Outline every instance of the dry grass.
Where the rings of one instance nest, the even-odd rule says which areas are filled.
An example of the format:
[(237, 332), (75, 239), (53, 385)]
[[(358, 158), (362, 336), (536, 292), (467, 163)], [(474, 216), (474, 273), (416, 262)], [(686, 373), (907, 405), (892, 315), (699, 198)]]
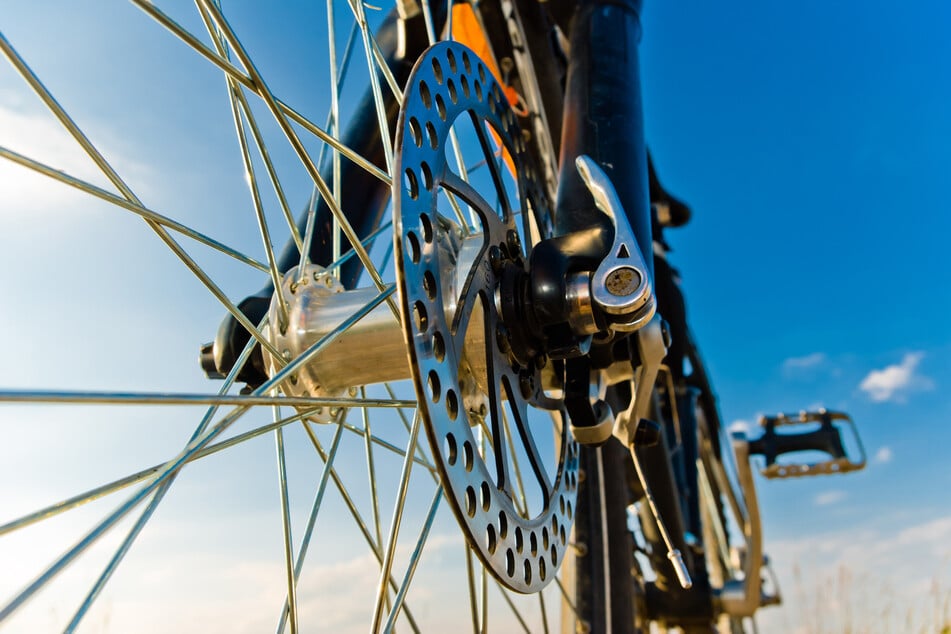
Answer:
[(794, 622), (793, 630), (798, 634), (888, 634), (896, 633), (919, 634), (951, 634), (951, 584), (939, 576), (932, 577), (927, 591), (918, 593), (911, 601), (907, 600), (908, 592), (898, 593), (889, 581), (887, 572), (871, 574), (866, 571), (855, 571), (842, 564), (832, 572), (818, 575), (813, 571), (805, 571), (798, 563), (793, 566), (794, 587), (791, 596), (787, 596), (785, 610), (793, 609), (793, 614), (788, 614), (789, 620)]

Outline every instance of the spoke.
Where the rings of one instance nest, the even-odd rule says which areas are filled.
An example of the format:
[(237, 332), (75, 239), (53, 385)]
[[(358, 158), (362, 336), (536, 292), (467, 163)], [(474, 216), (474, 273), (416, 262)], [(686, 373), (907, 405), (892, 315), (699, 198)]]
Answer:
[(437, 486), (431, 505), (422, 530), (410, 559), (405, 575), (394, 600), (394, 604), (390, 612), (383, 630), (385, 634), (392, 632), (404, 601), (406, 594), (411, 583), (434, 520), (443, 491), (441, 486)]
[(483, 565), (480, 572), (481, 580), (481, 609), (482, 613), (481, 622), (483, 632), (489, 632), (489, 627), (487, 622), (488, 616), (488, 577), (486, 567)]
[[(142, 202), (133, 192), (37, 77), (0, 32), (0, 48), (25, 80), (103, 173), (107, 177), (126, 199), (140, 207), (144, 206)], [(146, 223), (186, 266), (227, 309), (244, 328), (276, 357), (281, 358), (280, 354), (236, 306), (227, 297), (221, 290), (168, 233), (161, 225), (147, 218)]]
[(558, 588), (565, 602), (578, 620), (581, 616), (575, 604), (570, 597), (568, 593), (564, 587), (560, 579), (556, 576), (554, 581)]
[(428, 0), (421, 0), (421, 7), (424, 18), (425, 26), (429, 44), (431, 46), (436, 43), (437, 39), (435, 32), (434, 22)]
[[(312, 159), (304, 147), (285, 114), (278, 106), (275, 99), (230, 25), (218, 9), (207, 0), (198, 0), (210, 15), (241, 63), (245, 66), (255, 86), (254, 90), (263, 99), (297, 155), (317, 187), (320, 194), (338, 221), (341, 228), (376, 286), (382, 291), (386, 287), (368, 254), (363, 248), (351, 225), (334, 199), (332, 194)], [(396, 319), (400, 319), (400, 312), (394, 300), (388, 298), (387, 302)]]
[(369, 73), (370, 88), (374, 98), (374, 103), (383, 146), (387, 173), (393, 174), (392, 165), (393, 161), (392, 144), (386, 112), (386, 105), (380, 87), (371, 42), (372, 36), (369, 31), (369, 26), (367, 22), (362, 0), (348, 0), (361, 31)]
[[(354, 23), (348, 36), (343, 59), (338, 76), (335, 61), (335, 23), (332, 19), (333, 9), (333, 0), (328, 0), (329, 39), (331, 47), (331, 77), (334, 94), (339, 94), (339, 89), (347, 73), (356, 36), (357, 29)], [(303, 276), (304, 266), (309, 259), (315, 222), (317, 189), (314, 185), (308, 207), (304, 245), (301, 251), (300, 270)], [(328, 114), (325, 126), (329, 129), (333, 125), (333, 134), (339, 134), (339, 105), (335, 109), (333, 100), (332, 105)], [(338, 199), (339, 152), (335, 152), (333, 156), (334, 184), (334, 197)], [(341, 259), (337, 256), (340, 240), (340, 228), (334, 217), (333, 247), (335, 258)], [(323, 144), (318, 159), (318, 165), (323, 165), (326, 150), (330, 146)], [(352, 249), (347, 255), (353, 254)], [(334, 270), (332, 266), (327, 270)], [(339, 271), (335, 274), (339, 277)]]
[(386, 594), (387, 582), (391, 574), (396, 549), (398, 533), (401, 525), (409, 481), (412, 470), (413, 460), (411, 459), (412, 449), (416, 445), (421, 421), (421, 414), (417, 411), (410, 434), (406, 456), (403, 463), (396, 502), (394, 508), (386, 549), (381, 567), (382, 568), (376, 596), (371, 632), (379, 632), (383, 615), (382, 613)]
[[(362, 534), (367, 544), (382, 567), (384, 558), (379, 546), (375, 543), (371, 534), (335, 469), (331, 469), (330, 474), (337, 488)], [(321, 459), (326, 462), (327, 458), (321, 444), (309, 426), (305, 423), (304, 428), (311, 442)], [(404, 606), (406, 617), (415, 633), (420, 631), (408, 606)], [(394, 590), (398, 590), (399, 586), (394, 578), (390, 574), (388, 583)], [(435, 478), (435, 474), (430, 473)], [(409, 451), (406, 455), (410, 455)]]
[[(254, 81), (245, 73), (207, 47), (194, 36), (157, 8), (148, 0), (130, 0), (137, 6), (195, 51), (210, 61), (245, 87), (257, 94), (257, 87)], [(348, 147), (285, 103), (275, 98), (276, 102), (282, 113), (324, 142), (328, 144), (350, 160), (388, 185), (392, 183), (388, 174), (371, 163), (358, 153)]]
[[(153, 480), (137, 492), (88, 532), (72, 547), (51, 564), (0, 610), (0, 622), (9, 617), (40, 589), (56, 576), (157, 489), (174, 477), (180, 468), (248, 411), (251, 407), (247, 405), (236, 407), (215, 424), (189, 443), (180, 454), (163, 465)], [(292, 374), (296, 372), (325, 347), (392, 295), (395, 287), (391, 286), (335, 329), (323, 337), (271, 378), (253, 391), (252, 395), (259, 396), (277, 387)]]
[[(502, 407), (502, 418), (504, 429), (504, 434), (510, 452), (512, 457), (512, 462), (515, 473), (515, 477), (521, 500), (521, 509), (519, 509), (524, 515), (528, 519), (529, 513), (528, 501), (520, 469), (517, 453), (515, 450), (513, 438), (508, 419)], [(513, 497), (513, 503), (517, 502)]]
[[(322, 455), (324, 463), (305, 531), (293, 571), (293, 576), (295, 584), (299, 580), (312, 537), (316, 522), (322, 503), (328, 479), (333, 469), (333, 465), (342, 434), (343, 427), (341, 423), (335, 431), (328, 454)], [(276, 632), (280, 634), (284, 631), (288, 617), (291, 613), (291, 603), (288, 599), (290, 594), (285, 598)], [(295, 626), (294, 622), (296, 619), (292, 619), (292, 632)], [(304, 422), (305, 430), (308, 426)], [(340, 416), (341, 422), (344, 417)]]
[[(259, 129), (255, 118), (237, 82), (231, 76), (226, 76), (232, 107), (234, 111), (236, 98), (254, 138), (256, 146), (264, 164), (273, 188), (278, 199), (292, 238), (299, 251), (302, 249), (302, 239), (292, 214), (284, 192)], [(220, 33), (215, 29), (208, 16), (196, 2), (197, 7), (208, 32), (217, 49), (219, 55), (228, 59), (228, 53)], [(234, 122), (238, 125), (236, 114)]]
[(511, 609), (516, 618), (519, 622), (526, 633), (531, 634), (531, 631), (523, 617), (515, 605), (505, 588), (496, 580), (495, 581), (504, 599)]
[[(298, 628), (297, 595), (296, 590), (297, 572), (294, 565), (293, 543), (287, 484), (286, 459), (284, 447), (283, 430), (279, 427), (275, 432), (275, 440), (277, 455), (279, 486), (282, 514), (282, 521), (287, 589), (288, 593), (287, 602), (291, 634), (297, 634)], [(275, 420), (280, 419), (279, 407), (274, 406), (274, 412)]]
[[(332, 119), (332, 126), (328, 131), (336, 136), (340, 136), (340, 124), (337, 70), (336, 39), (336, 27), (333, 0), (327, 0), (327, 14), (331, 99), (330, 115)], [(333, 153), (332, 158), (332, 180), (334, 200), (340, 205), (341, 185), (341, 166), (339, 153)], [(341, 250), (341, 233), (338, 223), (334, 220), (332, 235), (332, 256), (334, 260), (339, 259)], [(316, 214), (316, 208), (312, 206), (309, 210), (309, 214)], [(302, 251), (302, 259), (309, 256)], [(336, 272), (339, 278), (339, 271)], [(309, 223), (312, 218), (308, 218)]]
[[(369, 416), (367, 409), (362, 409), (362, 419), (365, 432), (364, 436), (366, 457), (371, 498), (371, 512), (375, 528), (377, 543), (382, 543), (382, 533), (379, 514), (379, 499), (377, 489), (376, 475), (371, 442), (372, 435)], [(360, 392), (361, 398), (366, 398), (365, 388), (361, 387)]]
[[(362, 242), (364, 248), (368, 250), (377, 238), (383, 233), (392, 229), (392, 221), (388, 221), (369, 234)], [(355, 255), (355, 251), (351, 250), (343, 254), (336, 260), (326, 267), (327, 270), (332, 271), (339, 269), (341, 265), (349, 260)]]
[(415, 400), (369, 399), (365, 401), (354, 398), (349, 398), (241, 395), (229, 394), (208, 395), (180, 393), (89, 392), (87, 392), (35, 391), (0, 391), (0, 403), (87, 404), (144, 405), (239, 405), (247, 407), (275, 405), (283, 405), (299, 407), (351, 407), (404, 408), (417, 406)]
[[(424, 464), (432, 464), (426, 461), (425, 451), (417, 444), (412, 451), (414, 456), (420, 456), (414, 459), (419, 463)], [(411, 423), (406, 416), (402, 407), (396, 410), (406, 432), (410, 434), (411, 428)], [(384, 387), (391, 398), (396, 399), (394, 391), (389, 383), (384, 383)], [(433, 469), (429, 469), (434, 480), (438, 479), (437, 472)]]
[(468, 543), (463, 543), (466, 555), (466, 562), (467, 578), (469, 594), (470, 613), (472, 618), (473, 634), (479, 634), (483, 631), (480, 626), (478, 607), (478, 596), (476, 591), (472, 557), (472, 551)]
[(1, 146), (0, 147), (0, 156), (22, 166), (119, 207), (125, 209), (205, 245), (263, 272), (268, 270), (266, 265), (204, 234), (194, 230), (166, 216), (107, 191), (83, 180), (74, 177), (54, 168)]
[(514, 422), (519, 433), (520, 439), (528, 455), (530, 465), (542, 491), (544, 499), (548, 499), (552, 491), (552, 487), (544, 467), (544, 463), (538, 450), (528, 422), (527, 409), (528, 405), (521, 395), (516, 393), (516, 389), (511, 386), (510, 382), (506, 379), (505, 389), (515, 421)]
[[(161, 470), (165, 463), (160, 463), (150, 467), (53, 504), (4, 524), (0, 526), (0, 537), (101, 498), (148, 479)], [(284, 419), (259, 427), (206, 447), (194, 455), (189, 463), (245, 442), (281, 427), (316, 414), (317, 410), (307, 410)], [(375, 437), (373, 441), (401, 455), (406, 453)], [(435, 469), (431, 465), (418, 461), (426, 468)]]
[[(370, 435), (371, 441), (379, 446), (388, 450), (402, 457), (405, 457), (406, 451), (374, 435)], [(436, 468), (434, 465), (422, 458), (414, 456), (413, 460), (417, 464), (434, 473)], [(366, 436), (366, 432), (362, 429), (346, 423), (341, 423), (344, 429), (362, 437)]]
[(543, 630), (544, 634), (549, 634), (549, 628), (545, 603), (544, 596), (543, 592), (538, 592), (537, 595), (539, 600), (542, 620)]
[[(170, 476), (157, 490), (145, 509), (136, 521), (84, 599), (66, 628), (66, 632), (73, 632), (79, 625), (129, 550), (136, 539), (150, 519), (170, 488), (179, 471), (175, 470)], [(222, 395), (229, 390), (250, 356), (254, 344), (249, 340), (236, 363), (229, 373), (219, 391)], [(195, 441), (205, 430), (210, 423), (218, 409), (218, 405), (213, 405), (207, 410), (190, 438), (189, 443)]]
[[(272, 284), (275, 289), (281, 289), (282, 275), (278, 268), (264, 211), (256, 176), (251, 157), (239, 104), (243, 99), (234, 83), (229, 79), (229, 94), (234, 122), (245, 173), (245, 179), (249, 187), (253, 206), (265, 252)], [(288, 308), (283, 293), (278, 291), (272, 295), (277, 298), (280, 314), (279, 326), (283, 332), (288, 322)], [(251, 121), (250, 112), (246, 111), (244, 117), (247, 121)]]
[[(291, 235), (295, 237), (298, 248), (302, 248), (301, 241), (273, 169), (255, 120), (242, 93), (234, 80), (226, 75), (226, 81), (234, 125), (244, 168), (245, 176), (266, 255), (272, 284), (275, 289), (281, 289), (282, 275), (278, 268), (263, 207), (257, 180), (247, 140), (244, 123), (246, 121), (251, 129), (260, 154), (267, 166), (273, 184), (285, 209), (291, 230)], [(198, 10), (220, 56), (229, 57), (223, 35), (213, 25), (207, 13), (199, 3)], [(286, 328), (288, 321), (288, 307), (282, 292), (278, 291), (273, 294), (277, 300), (280, 314), (279, 325), (282, 331)]]
[(398, 102), (402, 102), (403, 92), (399, 86), (397, 81), (391, 70), (386, 62), (383, 54), (379, 47), (375, 37), (371, 36), (370, 40), (376, 64), (388, 85), (391, 92), (394, 97)]

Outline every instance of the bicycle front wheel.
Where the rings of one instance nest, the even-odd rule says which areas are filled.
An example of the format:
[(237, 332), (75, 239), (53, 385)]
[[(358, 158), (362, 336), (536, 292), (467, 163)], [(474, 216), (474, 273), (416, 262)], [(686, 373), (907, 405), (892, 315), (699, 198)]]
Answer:
[[(474, 631), (544, 631), (555, 626), (563, 599), (575, 605), (556, 572), (560, 559), (573, 557), (564, 520), (515, 538), (515, 515), (507, 522), (523, 585), (500, 581), (452, 513), (438, 460), (494, 460), (493, 448), (506, 447), (511, 472), (556, 477), (564, 461), (562, 420), (532, 431), (534, 447), (516, 430), (471, 428), (479, 447), (461, 443), (443, 457), (427, 437), (406, 358), (393, 257), (391, 185), (411, 187), (394, 168), (395, 125), (404, 85), (418, 54), (446, 28), (438, 7), (409, 19), (415, 39), (399, 40), (395, 17), (363, 2), (335, 3), (289, 12), (200, 1), (194, 9), (135, 0), (130, 7), (20, 6), (4, 14), (0, 46), (9, 64), (0, 79), (3, 227), (0, 238), (7, 292), (2, 322), (8, 345), (0, 371), (2, 525), (0, 529), (0, 628), (4, 631), (296, 631), (298, 627), (340, 631), (441, 631), (471, 625)], [(223, 314), (245, 335), (219, 370), (224, 382), (209, 383), (194, 360), (197, 345), (212, 338)], [(500, 155), (462, 139), (446, 147), (470, 183), (484, 177)], [(527, 518), (544, 500), (513, 476), (507, 490)], [(321, 316), (309, 339), (288, 337), (308, 314)], [(513, 182), (479, 189), (492, 209)], [(478, 390), (457, 395), (459, 409), (478, 408)], [(488, 72), (503, 74), (503, 61), (486, 59)], [(248, 366), (258, 373), (245, 390), (240, 387)], [(328, 309), (307, 312), (303, 296)], [(537, 549), (555, 550), (561, 555), (541, 561)], [(456, 206), (466, 224), (471, 200)], [(572, 516), (570, 498), (559, 516)], [(440, 406), (453, 413), (445, 391)]]

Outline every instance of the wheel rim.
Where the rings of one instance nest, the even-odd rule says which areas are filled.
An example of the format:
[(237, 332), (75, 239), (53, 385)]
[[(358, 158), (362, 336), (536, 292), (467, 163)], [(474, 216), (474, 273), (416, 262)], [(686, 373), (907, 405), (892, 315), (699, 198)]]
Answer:
[[(408, 385), (378, 386), (364, 389), (358, 386), (333, 400), (310, 397), (294, 401), (276, 393), (277, 380), (251, 397), (238, 395), (236, 388), (225, 388), (220, 395), (211, 392), (206, 383), (173, 380), (169, 383), (155, 382), (152, 373), (139, 373), (134, 365), (127, 370), (131, 377), (128, 382), (121, 381), (121, 369), (111, 373), (125, 393), (103, 391), (94, 376), (91, 381), (64, 380), (67, 388), (54, 393), (48, 389), (25, 392), (24, 387), (58, 388), (42, 380), (47, 375), (37, 370), (32, 382), (10, 381), (0, 396), (5, 412), (0, 412), (6, 426), (21, 412), (13, 402), (58, 401), (73, 405), (60, 416), (67, 421), (99, 416), (124, 419), (140, 416), (157, 424), (190, 417), (191, 429), (175, 422), (178, 448), (169, 452), (172, 437), (154, 440), (156, 449), (149, 458), (130, 467), (118, 463), (87, 478), (89, 481), (58, 494), (42, 494), (28, 504), (17, 505), (15, 515), (0, 517), (0, 544), (14, 540), (10, 549), (31, 548), (32, 540), (20, 537), (36, 531), (54, 534), (59, 539), (52, 550), (38, 551), (39, 559), (23, 566), (19, 577), (3, 588), (0, 625), (48, 623), (37, 619), (47, 618), (51, 604), (59, 615), (53, 627), (94, 623), (94, 627), (110, 617), (116, 630), (129, 629), (128, 623), (135, 622), (140, 632), (142, 623), (133, 616), (136, 598), (149, 604), (153, 616), (164, 598), (146, 581), (136, 581), (149, 566), (156, 566), (162, 557), (143, 558), (135, 554), (140, 541), (148, 549), (167, 542), (154, 537), (166, 508), (175, 508), (172, 519), (179, 521), (209, 501), (190, 487), (193, 473), (204, 475), (211, 467), (202, 466), (232, 452), (243, 453), (255, 437), (273, 436), (273, 443), (264, 443), (269, 454), (267, 482), (273, 521), (265, 530), (279, 571), (268, 570), (266, 587), (281, 587), (276, 604), (270, 605), (264, 620), (295, 630), (295, 620), (302, 625), (316, 614), (323, 618), (343, 612), (332, 602), (342, 594), (330, 594), (330, 588), (308, 584), (308, 567), (297, 577), (302, 552), (311, 552), (304, 563), (332, 576), (340, 560), (321, 538), (321, 529), (327, 521), (331, 542), (349, 552), (355, 543), (363, 543), (363, 570), (374, 570), (379, 579), (381, 567), (390, 569), (377, 584), (376, 596), (345, 615), (354, 619), (338, 623), (340, 630), (364, 631), (373, 622), (382, 628), (395, 623), (427, 631), (424, 610), (413, 606), (428, 606), (427, 592), (434, 592), (431, 584), (415, 595), (416, 586), (403, 583), (405, 579), (428, 574), (422, 555), (441, 556), (431, 538), (451, 540), (456, 557), (455, 568), (464, 572), (470, 558), (448, 512), (436, 513), (447, 505), (440, 503), (440, 491), (435, 480), (436, 469), (430, 452), (419, 444), (420, 422), (414, 414), (412, 391)], [(241, 226), (259, 231), (256, 247), (248, 240), (238, 248), (226, 247), (193, 228), (171, 223), (169, 219), (182, 217), (172, 213), (157, 215), (157, 209), (175, 208), (165, 204), (167, 196), (127, 182), (122, 165), (116, 161), (116, 171), (101, 169), (93, 181), (111, 192), (83, 188), (111, 204), (146, 217), (165, 233), (158, 243), (162, 249), (170, 249), (176, 260), (185, 263), (185, 277), (199, 279), (198, 289), (212, 299), (203, 310), (206, 314), (220, 315), (221, 305), (235, 313), (234, 298), (242, 296), (267, 277), (278, 281), (277, 254), (271, 245), (282, 242), (288, 235), (294, 243), (306, 244), (308, 231), (295, 231), (285, 219), (304, 194), (292, 194), (291, 179), (283, 185), (271, 185), (269, 173), (281, 174), (281, 153), (303, 167), (304, 179), (313, 178), (322, 152), (314, 141), (313, 128), (325, 129), (328, 136), (339, 137), (348, 114), (344, 107), (330, 105), (331, 114), (336, 112), (342, 125), (318, 126), (280, 99), (284, 93), (275, 87), (269, 94), (262, 86), (271, 86), (262, 60), (260, 78), (251, 54), (244, 58), (244, 48), (236, 36), (244, 37), (245, 25), (223, 18), (214, 4), (202, 2), (200, 11), (187, 20), (174, 16), (204, 42), (202, 56), (215, 55), (217, 66), (224, 66), (231, 85), (217, 77), (219, 98), (224, 91), (223, 111), (226, 118), (236, 118), (239, 123), (231, 133), (230, 144), (238, 137), (237, 172), (246, 174), (252, 186), (249, 198), (246, 184), (241, 194), (249, 223)], [(465, 578), (461, 595), (455, 597), (454, 619), (468, 611), (475, 624), (491, 622), (499, 628), (508, 620), (515, 624), (522, 620), (533, 632), (557, 603), (558, 588), (548, 590), (547, 594), (526, 599), (504, 595), (474, 562)], [(364, 307), (368, 312), (376, 306), (396, 306), (393, 268), (387, 264), (387, 237), (366, 242), (366, 253), (353, 256), (376, 264), (378, 275), (367, 274), (360, 284), (377, 288), (378, 292)], [(232, 524), (221, 518), (228, 514), (220, 508), (207, 514), (214, 528), (210, 533), (194, 530), (186, 531), (189, 557), (198, 557), (201, 542), (220, 540), (230, 542), (227, 535), (243, 533), (241, 545), (255, 550), (261, 534), (240, 529), (249, 516), (241, 513)], [(192, 254), (194, 238), (238, 262), (243, 271), (241, 279), (217, 271), (214, 264), (207, 266)], [(194, 572), (209, 585), (223, 580), (214, 574), (215, 561), (203, 566), (171, 562), (168, 566), (155, 568), (170, 582), (185, 579)], [(220, 608), (214, 616), (222, 624), (242, 596), (218, 599), (208, 586), (191, 587), (185, 582), (183, 594), (201, 595), (205, 601)], [(163, 345), (159, 336), (154, 343), (141, 333), (141, 321), (126, 335), (139, 350), (126, 359), (146, 359)], [(351, 64), (355, 69), (374, 56), (369, 30), (356, 29)], [(149, 293), (149, 280), (162, 280), (145, 271), (138, 278), (138, 284), (127, 291), (128, 302), (142, 302), (175, 295), (172, 288), (163, 296)], [(0, 137), (4, 158), (39, 171), (43, 167), (31, 161), (45, 162), (43, 156), (10, 147)], [(238, 490), (226, 498), (237, 505), (262, 495), (250, 478), (235, 477)], [(331, 174), (318, 189), (317, 195), (339, 202), (342, 192)], [(364, 72), (380, 107), (389, 88), (386, 76), (373, 86), (377, 73)], [(55, 585), (73, 573), (82, 580), (83, 588), (60, 592)], [(343, 33), (336, 39), (339, 50), (325, 54), (340, 67), (347, 66), (343, 61), (346, 38)], [(182, 401), (208, 408), (202, 413), (180, 416), (174, 404)], [(99, 299), (91, 295), (83, 305), (75, 297), (62, 305), (68, 313), (86, 305), (91, 310)], [(348, 150), (342, 152), (328, 150), (326, 162), (345, 162), (356, 157)], [(260, 458), (251, 457), (249, 465), (234, 457), (222, 468), (251, 470)], [(81, 519), (70, 535), (56, 523), (79, 512)], [(86, 459), (110, 462), (118, 449), (112, 446), (101, 454), (87, 452)], [(135, 242), (113, 255), (122, 262), (135, 261)], [(344, 421), (340, 424), (299, 422), (299, 410), (326, 420)], [(266, 138), (264, 144), (273, 155), (273, 166), (264, 162), (257, 147), (258, 137)], [(158, 33), (169, 44), (194, 56), (196, 45), (190, 49), (165, 33)], [(175, 505), (176, 492), (183, 488), (193, 496), (189, 504)], [(180, 366), (178, 377), (187, 369), (194, 373), (194, 355), (192, 350)], [(139, 446), (152, 442), (149, 427), (137, 429)], [(139, 414), (138, 405), (160, 404), (159, 414)], [(158, 10), (142, 2), (139, 8), (161, 22), (164, 18)], [(69, 241), (46, 253), (48, 258), (59, 257), (69, 249)], [(201, 622), (202, 615), (187, 611), (180, 618), (187, 623)], [(48, 504), (62, 501), (77, 508), (61, 513)], [(233, 561), (256, 562), (256, 556), (243, 553), (228, 558)], [(378, 179), (390, 179), (389, 171), (367, 166)], [(79, 123), (65, 138), (74, 143), (81, 136)], [(347, 101), (347, 87), (343, 86), (339, 95), (331, 95), (331, 101)], [(358, 3), (351, 8), (360, 22), (366, 9)], [(22, 305), (29, 305), (40, 293), (25, 292)], [(87, 149), (87, 154), (104, 155), (94, 140)], [(346, 469), (353, 464), (360, 464), (363, 476), (359, 478)], [(355, 520), (346, 529), (338, 527), (340, 515)], [(186, 33), (176, 33), (176, 25), (165, 22), (165, 29), (182, 39)], [(126, 314), (110, 324), (113, 332), (119, 332)], [(64, 433), (54, 424), (36, 428), (53, 433)], [(22, 57), (5, 45), (6, 56), (15, 61)], [(187, 596), (165, 601), (181, 608)], [(204, 22), (211, 26), (214, 37), (200, 31)], [(64, 466), (63, 472), (82, 475), (82, 470), (73, 464), (73, 472)], [(344, 24), (343, 6), (338, 6), (336, 19)], [(6, 481), (16, 483), (16, 473), (7, 474)], [(302, 450), (307, 449), (310, 463), (303, 462)], [(49, 82), (50, 96), (57, 92), (55, 83)], [(210, 336), (213, 325), (205, 327), (204, 339)], [(124, 441), (135, 445), (135, 438), (125, 434)], [(152, 193), (162, 204), (152, 203), (147, 194)], [(192, 347), (202, 341), (189, 334)], [(121, 278), (109, 278), (109, 284), (121, 284)], [(369, 15), (370, 30), (379, 22)], [(345, 30), (349, 32), (353, 17), (348, 16)], [(83, 253), (93, 251), (96, 241), (90, 247), (78, 250)], [(349, 583), (346, 574), (341, 572), (341, 584)], [(235, 574), (235, 567), (228, 567), (225, 576)], [(306, 483), (295, 488), (295, 476)], [(250, 617), (235, 622), (257, 623)], [(75, 366), (70, 366), (65, 372), (79, 373)], [(383, 124), (380, 135), (385, 139), (388, 135)], [(63, 99), (67, 112), (71, 111), (68, 99)], [(182, 392), (180, 397), (169, 396), (168, 392)], [(45, 93), (43, 86), (34, 86), (35, 91)], [(112, 610), (112, 617), (104, 616), (103, 610)], [(496, 615), (495, 606), (501, 606), (502, 614)], [(187, 572), (170, 576), (176, 569)], [(8, 33), (13, 42), (16, 29)], [(19, 73), (29, 75), (24, 65)], [(130, 592), (152, 593), (130, 596)], [(23, 460), (12, 463), (22, 468)], [(108, 441), (118, 445), (119, 437)], [(180, 239), (182, 233), (193, 240)], [(103, 369), (93, 366), (93, 374)], [(152, 257), (152, 251), (139, 257)], [(168, 489), (164, 483), (176, 482)], [(513, 615), (511, 604), (519, 611)], [(261, 340), (269, 341), (262, 331)], [(206, 542), (205, 549), (215, 552)], [(59, 167), (53, 159), (50, 167)], [(547, 608), (543, 596), (549, 596)], [(99, 549), (100, 557), (91, 556)], [(24, 328), (25, 319), (17, 323)], [(346, 226), (339, 233), (347, 234)]]

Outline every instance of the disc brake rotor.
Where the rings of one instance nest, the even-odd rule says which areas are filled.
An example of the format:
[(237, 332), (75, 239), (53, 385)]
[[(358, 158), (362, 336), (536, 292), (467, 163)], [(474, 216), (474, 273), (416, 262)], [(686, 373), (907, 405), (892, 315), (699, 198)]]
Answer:
[[(472, 51), (452, 41), (435, 44), (419, 59), (406, 86), (397, 132), (394, 189), (394, 209), (399, 290), (419, 407), (447, 497), (470, 546), (501, 583), (517, 592), (537, 592), (553, 579), (567, 547), (577, 486), (577, 447), (570, 435), (560, 390), (552, 387), (552, 364), (541, 354), (524, 348), (516, 335), (525, 325), (503, 322), (504, 304), (515, 302), (509, 281), (525, 274), (532, 241), (550, 236), (551, 228), (550, 205), (532, 167), (521, 132), (502, 90), (483, 61)], [(449, 133), (456, 121), (466, 124), (470, 118), (477, 142), (471, 142), (491, 174), (491, 185), (478, 191), (450, 167), (446, 152), (456, 155)], [(506, 194), (503, 179), (514, 175), (518, 193)], [(538, 503), (528, 504), (522, 473)], [(541, 448), (554, 436), (554, 449), (545, 452)], [(517, 454), (524, 460), (519, 471)], [(496, 208), (487, 202), (498, 198)]]

